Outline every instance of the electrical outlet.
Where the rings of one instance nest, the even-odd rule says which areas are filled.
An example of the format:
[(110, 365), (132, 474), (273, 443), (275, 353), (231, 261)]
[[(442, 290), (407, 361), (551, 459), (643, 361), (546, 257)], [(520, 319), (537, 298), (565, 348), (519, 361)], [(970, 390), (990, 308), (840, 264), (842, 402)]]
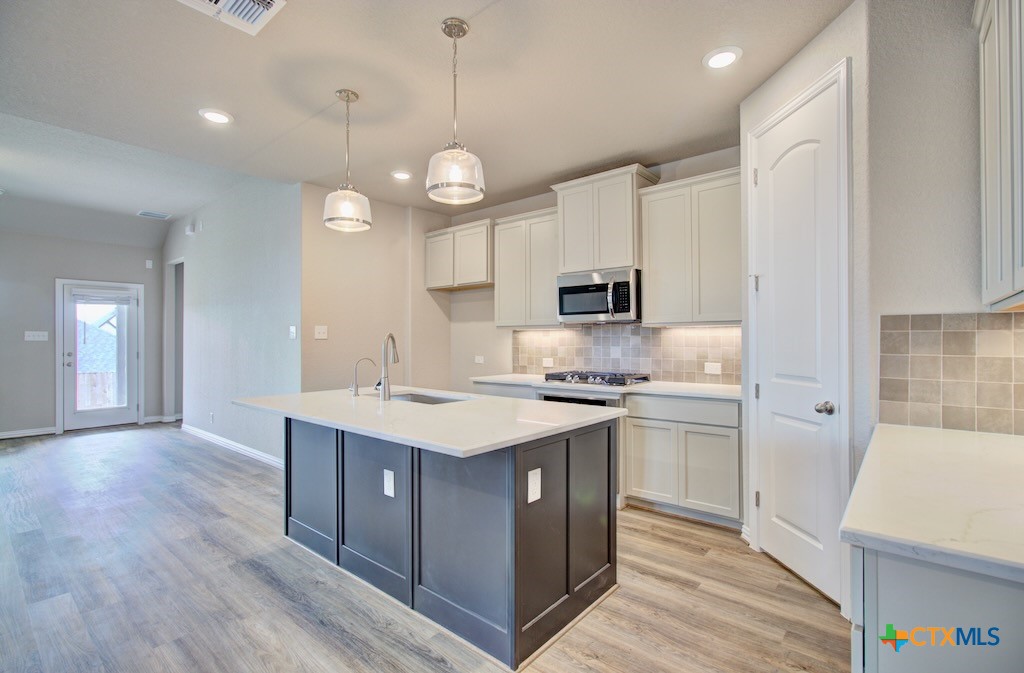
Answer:
[(704, 373), (711, 375), (722, 375), (722, 363), (718, 362), (704, 362)]
[(394, 471), (383, 469), (383, 492), (385, 496), (393, 498), (395, 497), (395, 475)]
[(213, 424), (214, 422), (214, 412), (210, 412), (209, 417), (210, 423)]
[(476, 355), (474, 358), (474, 363), (477, 364), (484, 364), (485, 360), (483, 355)]
[(324, 340), (328, 339), (328, 327), (325, 325), (316, 325), (314, 328), (314, 340)]
[(148, 269), (153, 269), (153, 260), (149, 259), (148, 258), (145, 262), (145, 268)]
[(527, 478), (528, 485), (527, 502), (528, 504), (536, 501), (541, 498), (542, 468), (537, 468), (532, 470), (528, 471)]
[(24, 341), (48, 341), (48, 331), (24, 331)]
[(297, 329), (295, 325), (290, 325), (289, 328), (289, 339), (293, 340), (296, 339), (297, 335)]
[(543, 358), (542, 361), (542, 366), (546, 368), (553, 367), (554, 365), (554, 359), (549, 357), (547, 358)]

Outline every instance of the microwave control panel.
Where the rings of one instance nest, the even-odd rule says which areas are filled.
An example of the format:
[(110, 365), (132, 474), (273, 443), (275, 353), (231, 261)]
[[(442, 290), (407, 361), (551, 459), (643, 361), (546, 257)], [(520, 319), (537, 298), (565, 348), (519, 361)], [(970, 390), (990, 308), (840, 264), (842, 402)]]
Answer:
[(627, 313), (631, 310), (630, 301), (630, 282), (614, 282), (612, 288), (613, 304), (615, 313)]

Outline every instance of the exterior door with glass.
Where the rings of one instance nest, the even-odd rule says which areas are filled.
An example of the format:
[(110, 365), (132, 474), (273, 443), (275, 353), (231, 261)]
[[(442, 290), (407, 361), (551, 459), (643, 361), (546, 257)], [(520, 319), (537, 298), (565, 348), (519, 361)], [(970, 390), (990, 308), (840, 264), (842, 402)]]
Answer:
[(140, 287), (135, 285), (93, 284), (58, 280), (62, 307), (62, 347), (58, 361), (61, 381), (58, 409), (63, 415), (63, 429), (70, 430), (139, 422), (140, 310)]

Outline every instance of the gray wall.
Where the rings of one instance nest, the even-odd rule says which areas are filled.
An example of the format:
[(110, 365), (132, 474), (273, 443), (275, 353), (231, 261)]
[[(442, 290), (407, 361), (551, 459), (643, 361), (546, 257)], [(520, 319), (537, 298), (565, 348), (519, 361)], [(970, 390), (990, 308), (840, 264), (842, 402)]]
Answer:
[[(279, 418), (230, 404), (234, 398), (300, 391), (300, 341), (288, 339), (288, 325), (299, 326), (301, 302), (300, 186), (248, 178), (171, 228), (163, 251), (166, 262), (183, 257), (187, 271), (184, 296), (184, 378), (183, 423), (280, 458), (283, 452), (283, 424)], [(186, 237), (184, 228), (189, 221), (196, 223), (196, 235)]]
[[(346, 388), (351, 384), (353, 363), (361, 357), (371, 357), (377, 364), (378, 370), (365, 363), (360, 368), (360, 385), (373, 386), (379, 375), (381, 344), (386, 333), (394, 332), (401, 360), (389, 370), (393, 384), (410, 384), (426, 387), (447, 388), (449, 383), (449, 294), (424, 290), (424, 233), (449, 225), (449, 217), (377, 201), (371, 201), (373, 225), (369, 231), (346, 235), (323, 226), (323, 203), (330, 190), (314, 185), (302, 184), (302, 391)], [(328, 326), (328, 340), (314, 340), (314, 325)]]
[[(136, 283), (144, 284), (145, 312), (145, 416), (159, 416), (162, 408), (161, 331), (163, 296), (163, 279), (160, 269), (161, 250), (157, 249), (116, 245), (21, 233), (9, 230), (7, 226), (18, 214), (4, 208), (0, 213), (4, 225), (0, 231), (0, 313), (3, 317), (0, 340), (0, 433), (49, 428), (55, 426), (55, 278)], [(45, 342), (24, 342), (25, 330), (49, 331), (49, 340)], [(154, 260), (154, 269), (145, 269), (146, 259)]]

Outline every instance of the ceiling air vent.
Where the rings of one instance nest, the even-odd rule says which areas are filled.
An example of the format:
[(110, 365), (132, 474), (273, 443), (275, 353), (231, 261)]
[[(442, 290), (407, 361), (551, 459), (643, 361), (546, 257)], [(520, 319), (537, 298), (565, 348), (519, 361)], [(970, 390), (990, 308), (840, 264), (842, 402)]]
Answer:
[(154, 219), (161, 220), (168, 220), (171, 216), (170, 214), (159, 212), (154, 211), (142, 210), (137, 213), (138, 216)]
[(286, 3), (286, 0), (177, 0), (181, 3), (194, 8), (226, 24), (255, 36)]

